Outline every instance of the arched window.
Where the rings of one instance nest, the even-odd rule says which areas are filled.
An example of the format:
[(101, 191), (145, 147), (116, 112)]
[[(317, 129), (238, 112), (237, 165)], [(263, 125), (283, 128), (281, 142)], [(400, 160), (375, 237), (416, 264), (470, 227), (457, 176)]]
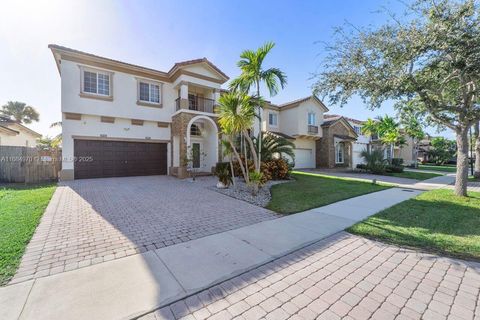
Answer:
[(193, 136), (199, 136), (201, 135), (201, 131), (198, 125), (194, 124), (192, 124), (190, 130), (190, 134)]

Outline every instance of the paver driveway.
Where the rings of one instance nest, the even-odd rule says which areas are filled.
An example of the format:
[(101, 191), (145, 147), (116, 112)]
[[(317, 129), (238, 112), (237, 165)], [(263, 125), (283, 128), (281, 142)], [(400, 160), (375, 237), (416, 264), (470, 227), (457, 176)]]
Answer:
[(144, 316), (139, 320), (184, 319), (270, 319), (274, 320), (289, 319), (347, 319), (351, 320), (374, 319), (384, 320), (391, 319), (462, 319), (469, 320), (480, 319), (480, 263), (449, 259), (399, 248), (342, 232), (232, 279)]
[(208, 189), (215, 184), (216, 179), (209, 177), (200, 179), (195, 183), (166, 176), (151, 176), (147, 177), (135, 177), (81, 180), (61, 183), (54, 195), (28, 247), (12, 283), (65, 271), (179, 243), (278, 217), (273, 212), (229, 197)]

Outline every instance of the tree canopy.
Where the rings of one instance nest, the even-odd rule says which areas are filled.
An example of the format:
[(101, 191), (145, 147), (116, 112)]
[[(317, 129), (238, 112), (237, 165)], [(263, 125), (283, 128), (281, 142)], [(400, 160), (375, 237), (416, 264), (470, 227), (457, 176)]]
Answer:
[(10, 101), (5, 104), (0, 111), (0, 115), (6, 116), (12, 118), (17, 121), (21, 123), (29, 124), (33, 121), (39, 121), (39, 114), (33, 107), (29, 106), (25, 103), (16, 101)]
[(472, 0), (463, 1), (445, 0), (434, 1), (419, 0), (410, 5), (406, 4), (404, 15), (400, 18), (392, 14), (390, 21), (379, 27), (371, 28), (358, 28), (351, 26), (339, 27), (332, 43), (325, 47), (326, 55), (322, 70), (316, 74), (315, 92), (328, 97), (330, 103), (344, 105), (352, 96), (359, 95), (370, 109), (380, 108), (384, 102), (393, 100), (401, 113), (403, 109), (410, 109), (426, 119), (454, 130), (457, 136), (458, 152), (458, 167), (455, 192), (459, 195), (466, 195), (468, 148), (467, 132), (473, 123), (480, 121), (480, 22), (478, 1)]

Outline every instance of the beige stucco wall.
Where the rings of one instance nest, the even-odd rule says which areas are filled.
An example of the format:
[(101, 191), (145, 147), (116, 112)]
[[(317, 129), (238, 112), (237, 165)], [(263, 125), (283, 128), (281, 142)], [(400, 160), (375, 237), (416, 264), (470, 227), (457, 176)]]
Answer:
[(9, 126), (10, 129), (14, 130), (20, 133), (15, 135), (10, 135), (0, 132), (0, 145), (11, 146), (21, 146), (36, 147), (38, 138), (22, 128), (13, 124), (13, 125)]

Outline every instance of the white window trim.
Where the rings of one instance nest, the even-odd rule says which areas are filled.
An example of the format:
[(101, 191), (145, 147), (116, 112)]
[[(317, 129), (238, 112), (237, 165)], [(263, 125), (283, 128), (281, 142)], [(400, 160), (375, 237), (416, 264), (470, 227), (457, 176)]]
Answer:
[[(269, 112), (268, 115), (268, 123), (270, 127), (274, 127), (277, 128), (278, 126), (278, 114), (273, 112)], [(271, 124), (270, 121), (270, 115), (274, 116), (276, 119), (276, 124)]]
[[(163, 105), (163, 83), (146, 79), (140, 78), (136, 78), (137, 80), (137, 103), (154, 105), (159, 106)], [(140, 99), (140, 83), (145, 83), (151, 85), (158, 85), (159, 87), (159, 102), (154, 102)], [(150, 91), (150, 87), (149, 85), (149, 89)], [(150, 93), (149, 91), (149, 95), (150, 97)]]
[[(310, 125), (315, 126), (316, 124), (316, 113), (314, 112), (308, 112), (307, 115), (307, 124)], [(313, 119), (314, 123), (310, 123), (310, 115), (313, 115)]]
[[(114, 73), (110, 71), (101, 69), (97, 69), (79, 65), (80, 71), (80, 90), (81, 94), (86, 95), (102, 97), (113, 98), (113, 77)], [(97, 93), (87, 92), (84, 89), (84, 73), (85, 71), (95, 73), (97, 74)], [(109, 95), (102, 94), (98, 93), (98, 76), (99, 72), (101, 74), (108, 75), (109, 77)]]
[[(335, 163), (338, 164), (344, 164), (345, 156), (345, 145), (338, 142), (335, 147)], [(342, 161), (339, 161), (339, 154), (340, 146), (343, 146), (342, 151)]]

